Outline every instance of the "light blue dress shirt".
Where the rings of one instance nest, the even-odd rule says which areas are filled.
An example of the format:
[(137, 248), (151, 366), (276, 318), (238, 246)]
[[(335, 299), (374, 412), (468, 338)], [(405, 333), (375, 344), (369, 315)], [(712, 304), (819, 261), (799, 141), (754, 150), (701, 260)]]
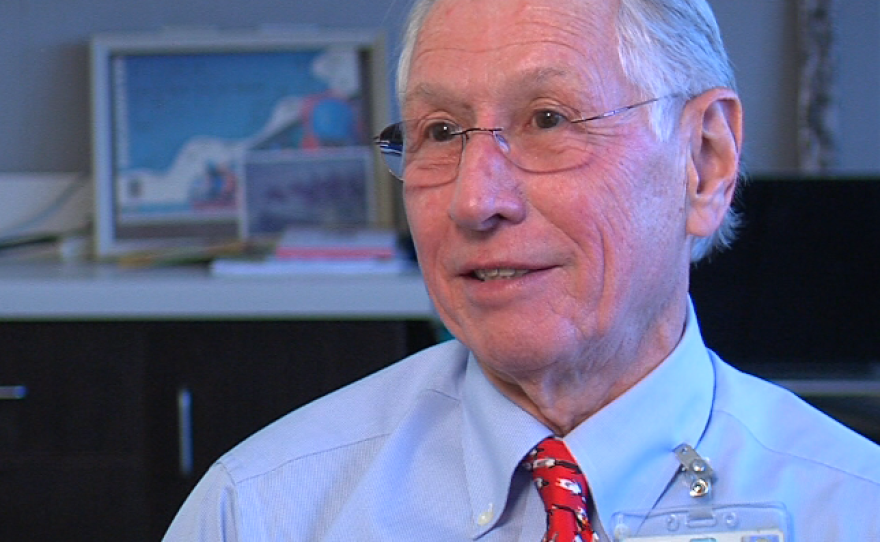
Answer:
[[(165, 541), (434, 541), (539, 542), (546, 526), (544, 508), (527, 472), (517, 466), (526, 453), (551, 431), (500, 393), (487, 379), (465, 346), (452, 340), (422, 352), (287, 415), (224, 455), (197, 485), (167, 532)], [(783, 503), (791, 519), (791, 539), (799, 542), (880, 541), (880, 447), (836, 423), (787, 391), (731, 368), (704, 346), (692, 307), (683, 339), (671, 355), (646, 378), (564, 437), (586, 475), (594, 501), (593, 522), (602, 540), (610, 540), (614, 513), (694, 505), (673, 450), (684, 442), (711, 462), (717, 478), (705, 504)]]

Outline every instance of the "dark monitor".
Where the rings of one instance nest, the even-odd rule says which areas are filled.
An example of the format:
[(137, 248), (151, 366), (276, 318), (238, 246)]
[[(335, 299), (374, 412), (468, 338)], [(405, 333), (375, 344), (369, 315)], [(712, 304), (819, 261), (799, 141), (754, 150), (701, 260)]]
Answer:
[(691, 291), (706, 344), (725, 360), (745, 370), (769, 378), (856, 377), (876, 373), (880, 357), (880, 178), (764, 178), (752, 178), (740, 192), (735, 205), (741, 212), (745, 221), (732, 248), (693, 268)]

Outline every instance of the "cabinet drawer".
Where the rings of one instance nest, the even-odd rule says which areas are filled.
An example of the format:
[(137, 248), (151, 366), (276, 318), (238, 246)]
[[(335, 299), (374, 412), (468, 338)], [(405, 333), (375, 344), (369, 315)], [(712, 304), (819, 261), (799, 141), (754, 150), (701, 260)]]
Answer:
[(0, 457), (90, 455), (122, 455), (136, 453), (141, 448), (143, 408), (142, 393), (144, 366), (143, 334), (139, 328), (112, 322), (65, 323), (53, 322), (7, 322), (0, 324), (0, 390), (6, 399), (0, 400)]

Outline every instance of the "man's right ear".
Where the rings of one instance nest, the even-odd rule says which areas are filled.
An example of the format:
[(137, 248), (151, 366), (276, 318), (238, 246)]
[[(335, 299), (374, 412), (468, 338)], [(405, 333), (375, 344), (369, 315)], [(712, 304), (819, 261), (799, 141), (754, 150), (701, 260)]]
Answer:
[(689, 141), (689, 153), (687, 157), (687, 233), (697, 237), (707, 237), (713, 234), (720, 225), (732, 201), (738, 175), (742, 143), (742, 105), (736, 93), (729, 88), (713, 88), (693, 98), (687, 103), (683, 112), (681, 128)]

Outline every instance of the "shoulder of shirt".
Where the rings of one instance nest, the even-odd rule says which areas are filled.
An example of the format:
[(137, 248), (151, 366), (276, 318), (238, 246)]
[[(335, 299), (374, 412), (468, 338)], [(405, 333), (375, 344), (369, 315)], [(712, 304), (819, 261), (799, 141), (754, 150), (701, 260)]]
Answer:
[(458, 387), (463, 377), (469, 352), (460, 342), (452, 340), (422, 350), (379, 371), (320, 398), (293, 411), (262, 429), (236, 446), (218, 460), (234, 483), (268, 472), (301, 458), (386, 437), (424, 394), (439, 395), (457, 402), (459, 393)]
[(742, 425), (768, 452), (777, 456), (781, 461), (808, 464), (817, 469), (829, 469), (837, 474), (880, 486), (880, 446), (818, 410), (790, 391), (772, 383), (739, 371), (713, 355), (716, 373), (716, 398), (712, 416), (726, 415)]

